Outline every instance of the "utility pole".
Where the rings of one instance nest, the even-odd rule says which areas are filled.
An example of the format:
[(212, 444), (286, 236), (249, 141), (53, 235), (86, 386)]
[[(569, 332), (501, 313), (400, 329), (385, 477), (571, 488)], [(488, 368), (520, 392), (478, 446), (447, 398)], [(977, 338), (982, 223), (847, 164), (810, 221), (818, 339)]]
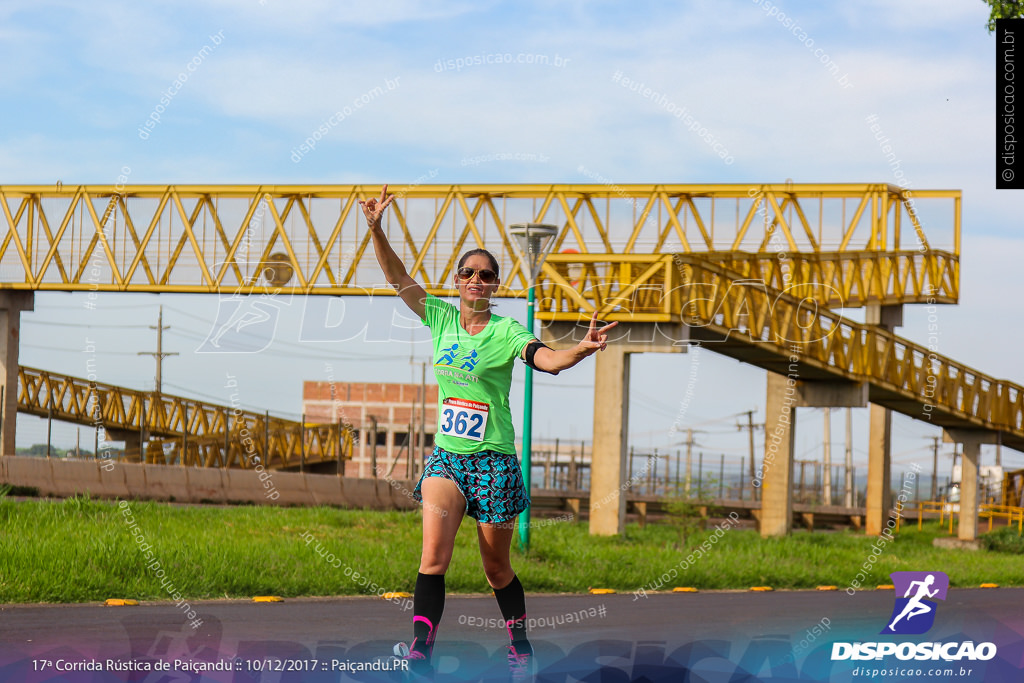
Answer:
[(676, 455), (676, 466), (675, 485), (674, 490), (678, 491), (679, 486), (680, 482), (681, 468), (681, 453), (677, 448)]
[(846, 507), (850, 508), (854, 506), (854, 484), (852, 454), (852, 408), (847, 407), (846, 412), (845, 435), (845, 463), (844, 502)]
[(830, 407), (824, 407), (824, 442), (823, 465), (823, 485), (822, 496), (823, 505), (830, 506), (832, 503), (832, 480), (831, 476), (832, 472), (831, 452)]
[(149, 326), (149, 328), (157, 330), (157, 348), (156, 352), (138, 352), (138, 355), (150, 355), (155, 357), (156, 361), (155, 392), (157, 395), (161, 394), (162, 388), (162, 361), (164, 357), (180, 355), (176, 352), (162, 352), (162, 335), (163, 331), (171, 328), (162, 325), (162, 306), (160, 306), (158, 316), (158, 326)]
[(419, 365), (421, 369), (421, 381), (418, 393), (420, 401), (419, 415), (417, 421), (417, 408), (415, 396), (412, 402), (412, 431), (410, 435), (410, 449), (414, 454), (412, 458), (412, 472), (414, 476), (422, 472), (423, 450), (426, 444), (425, 420), (426, 416), (425, 406), (426, 400), (426, 373), (427, 361), (417, 361), (410, 359), (410, 365)]
[(368, 418), (371, 422), (371, 449), (370, 453), (371, 463), (371, 467), (374, 479), (378, 479), (377, 462), (377, 440), (378, 422), (376, 417), (372, 415), (368, 416)]
[[(958, 454), (958, 444), (954, 442), (953, 446), (954, 450), (952, 458), (951, 468), (950, 483), (954, 482), (955, 473), (955, 469), (957, 461)], [(959, 484), (962, 480), (962, 476), (961, 479), (955, 483)]]
[(409, 447), (409, 456), (407, 462), (407, 471), (409, 474), (408, 478), (412, 479), (417, 476), (418, 468), (418, 450), (417, 443), (418, 439), (417, 418), (417, 396), (413, 396), (411, 404), (411, 413), (408, 439)]
[(744, 411), (747, 416), (747, 425), (738, 424), (737, 429), (748, 429), (749, 445), (749, 473), (752, 491), (752, 500), (757, 500), (758, 497), (759, 487), (755, 485), (756, 478), (754, 461), (755, 457), (754, 432), (755, 426), (753, 422), (753, 418), (754, 410)]
[(423, 451), (426, 445), (426, 432), (425, 428), (426, 412), (426, 372), (427, 362), (421, 362), (421, 414), (420, 427), (421, 431), (420, 438), (420, 456), (421, 462), (423, 457)]
[(687, 440), (686, 465), (685, 492), (688, 498), (690, 494), (691, 486), (692, 466), (693, 428), (687, 428)]
[(934, 501), (937, 500), (937, 469), (939, 445), (940, 439), (936, 435), (932, 437), (933, 443), (933, 469), (931, 487), (931, 496), (930, 500)]

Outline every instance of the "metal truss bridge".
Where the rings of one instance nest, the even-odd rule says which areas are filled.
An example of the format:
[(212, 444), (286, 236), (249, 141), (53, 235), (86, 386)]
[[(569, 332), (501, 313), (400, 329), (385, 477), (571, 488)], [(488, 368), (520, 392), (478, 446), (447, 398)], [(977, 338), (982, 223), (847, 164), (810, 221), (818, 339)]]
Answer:
[[(177, 396), (135, 390), (22, 366), (19, 372), (18, 411), (24, 413), (105, 429), (105, 441), (126, 441), (126, 459), (130, 461), (184, 466), (254, 468), (258, 463), (269, 469), (299, 469), (327, 462), (338, 462), (352, 456), (352, 429), (346, 425), (304, 423), (222, 405), (217, 405)], [(149, 443), (143, 457), (141, 443)], [(104, 450), (101, 445), (96, 456)]]
[[(387, 214), (388, 236), (413, 275), (432, 294), (450, 294), (454, 262), (465, 248), (485, 246), (497, 256), (506, 275), (498, 296), (521, 296), (526, 285), (507, 227), (512, 222), (545, 222), (562, 226), (552, 252), (629, 256), (672, 253), (699, 254), (747, 276), (771, 283), (814, 284), (832, 307), (923, 302), (932, 297), (953, 304), (959, 297), (960, 192), (952, 191), (903, 191), (889, 184), (840, 185), (520, 185), (391, 186), (397, 200)], [(358, 202), (379, 194), (377, 186), (176, 186), (0, 186), (0, 233), (0, 288), (19, 290), (260, 293), (350, 295), (393, 292), (382, 283)], [(541, 275), (565, 287), (580, 289), (551, 263)], [(931, 244), (922, 226), (926, 217), (930, 232), (942, 244)]]
[[(497, 256), (504, 277), (497, 296), (521, 297), (528, 285), (508, 228), (520, 222), (548, 223), (560, 229), (539, 277), (537, 317), (548, 326), (585, 320), (595, 309), (603, 319), (685, 331), (686, 340), (783, 375), (796, 354), (801, 382), (862, 387), (871, 403), (944, 427), (1024, 449), (1024, 389), (1012, 382), (991, 377), (894, 334), (881, 313), (910, 303), (953, 304), (958, 302), (962, 194), (956, 190), (907, 190), (888, 184), (783, 184), (475, 185), (392, 185), (395, 198), (384, 228), (411, 275), (431, 293), (451, 296), (455, 261), (466, 248), (486, 247)], [(395, 295), (382, 281), (358, 201), (380, 195), (378, 185), (177, 185), (113, 186), (0, 186), (0, 292), (71, 291), (331, 295)], [(193, 437), (223, 438), (226, 429), (190, 433), (198, 417), (161, 402), (155, 413), (178, 420), (187, 445)], [(872, 325), (848, 322), (837, 309), (867, 307)], [(238, 464), (238, 456), (223, 456), (224, 464)], [(611, 491), (618, 485), (594, 483)]]

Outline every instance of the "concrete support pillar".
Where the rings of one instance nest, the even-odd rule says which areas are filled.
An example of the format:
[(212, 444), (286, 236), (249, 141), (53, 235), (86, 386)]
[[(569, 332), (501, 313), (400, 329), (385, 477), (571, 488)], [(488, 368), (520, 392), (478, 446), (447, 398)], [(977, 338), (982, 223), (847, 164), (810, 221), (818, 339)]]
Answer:
[(0, 295), (0, 387), (3, 387), (3, 400), (0, 406), (2, 422), (0, 429), (0, 455), (14, 455), (16, 446), (16, 433), (18, 394), (20, 319), (21, 312), (34, 310), (34, 291), (2, 291)]
[(124, 441), (124, 452), (123, 461), (137, 463), (142, 461), (142, 438), (140, 433), (136, 430), (112, 429), (106, 429), (107, 438), (113, 441)]
[(630, 354), (620, 345), (608, 345), (605, 350), (596, 354), (593, 444), (591, 459), (590, 518), (589, 523), (590, 533), (596, 535), (616, 535), (624, 532), (628, 475), (627, 471), (628, 397)]
[(980, 444), (997, 444), (999, 434), (977, 430), (945, 429), (943, 437), (944, 442), (962, 443), (959, 515), (959, 523), (958, 536), (960, 540), (969, 541), (976, 540), (978, 525), (979, 489), (978, 484), (980, 449)]
[(890, 331), (903, 325), (903, 304), (887, 305), (870, 304), (865, 307), (865, 324), (878, 326)]
[[(892, 508), (891, 481), (891, 410), (872, 404), (870, 408), (868, 475), (865, 518), (865, 534), (871, 536), (880, 535)], [(889, 332), (903, 324), (903, 312), (902, 305), (870, 305), (865, 308), (865, 324), (877, 326)]]
[(961, 466), (960, 502), (958, 536), (960, 540), (972, 541), (976, 539), (978, 524), (978, 469), (980, 450), (980, 443), (976, 440), (968, 440), (963, 443)]
[(872, 403), (869, 408), (870, 414), (868, 461), (868, 475), (866, 505), (865, 534), (871, 536), (880, 535), (892, 508), (891, 481), (891, 410)]
[(141, 435), (137, 432), (126, 432), (124, 440), (125, 446), (124, 460), (127, 462), (142, 462), (142, 442)]
[(767, 378), (765, 441), (762, 481), (763, 488), (760, 527), (761, 537), (785, 536), (791, 530), (793, 465), (796, 407), (796, 387), (789, 385), (787, 376), (769, 372)]
[[(624, 532), (628, 476), (627, 465), (629, 357), (631, 353), (654, 352), (684, 353), (689, 339), (689, 327), (680, 323), (620, 323), (610, 332), (607, 349), (595, 355), (594, 443), (591, 456), (590, 486), (590, 533), (597, 535), (615, 535)], [(589, 319), (582, 316), (579, 321), (541, 321), (540, 339), (554, 349), (572, 348), (587, 335)], [(568, 472), (570, 482), (575, 482), (576, 462), (571, 459)]]

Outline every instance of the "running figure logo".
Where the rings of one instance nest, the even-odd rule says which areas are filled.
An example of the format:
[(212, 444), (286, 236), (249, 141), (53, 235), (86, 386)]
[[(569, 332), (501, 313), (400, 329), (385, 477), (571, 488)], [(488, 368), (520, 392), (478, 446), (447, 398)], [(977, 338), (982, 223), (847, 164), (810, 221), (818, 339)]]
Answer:
[(269, 347), (273, 341), (280, 317), (282, 305), (290, 305), (290, 302), (273, 294), (245, 295), (234, 293), (229, 296), (223, 295), (219, 298), (217, 315), (206, 337), (194, 353), (258, 353)]
[(476, 350), (472, 350), (468, 355), (463, 347), (460, 351), (460, 346), (457, 342), (451, 346), (443, 349), (441, 357), (436, 360), (434, 364), (439, 365), (456, 366), (460, 369), (472, 372), (480, 359)]
[(937, 605), (932, 599), (945, 600), (949, 584), (948, 576), (942, 572), (917, 572), (903, 571), (890, 574), (897, 595), (893, 611), (888, 624), (881, 634), (900, 634), (909, 635), (925, 633), (933, 626)]

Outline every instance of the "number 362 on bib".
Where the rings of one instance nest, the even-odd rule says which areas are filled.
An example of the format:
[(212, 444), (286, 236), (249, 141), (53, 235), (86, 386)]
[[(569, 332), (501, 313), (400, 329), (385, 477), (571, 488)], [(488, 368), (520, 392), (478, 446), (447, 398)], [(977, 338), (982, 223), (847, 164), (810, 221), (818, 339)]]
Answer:
[(489, 404), (470, 400), (450, 397), (443, 400), (441, 415), (439, 421), (439, 431), (443, 434), (478, 441), (483, 441), (486, 430), (489, 408)]

